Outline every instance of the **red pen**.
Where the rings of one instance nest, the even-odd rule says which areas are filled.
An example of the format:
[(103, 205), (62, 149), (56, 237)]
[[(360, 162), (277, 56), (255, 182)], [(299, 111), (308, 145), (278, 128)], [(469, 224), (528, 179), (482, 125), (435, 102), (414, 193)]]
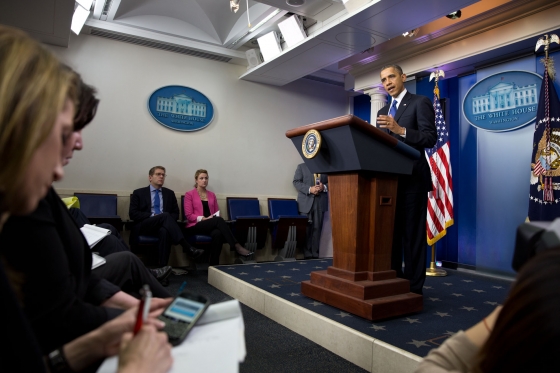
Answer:
[(139, 304), (138, 309), (135, 326), (133, 331), (135, 336), (140, 330), (144, 322), (147, 321), (151, 304), (152, 294), (148, 285), (144, 285), (140, 292), (142, 297)]

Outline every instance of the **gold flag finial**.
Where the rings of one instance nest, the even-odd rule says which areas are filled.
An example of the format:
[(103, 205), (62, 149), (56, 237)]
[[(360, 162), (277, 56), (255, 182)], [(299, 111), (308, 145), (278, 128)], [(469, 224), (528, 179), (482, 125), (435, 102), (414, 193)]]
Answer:
[(439, 94), (439, 90), (438, 83), (439, 79), (445, 77), (444, 71), (442, 70), (437, 69), (436, 71), (431, 73), (430, 76), (430, 81), (435, 78), (435, 82), (434, 93), (438, 98), (439, 99), (440, 98)]
[(560, 44), (560, 38), (555, 34), (550, 34), (552, 35), (545, 34), (543, 37), (539, 38), (536, 44), (535, 51), (536, 52), (541, 48), (539, 47), (544, 46), (545, 57), (541, 61), (544, 65), (547, 70), (549, 75), (553, 80), (555, 73), (552, 58), (548, 56), (549, 51), (550, 47), (550, 44), (555, 43)]

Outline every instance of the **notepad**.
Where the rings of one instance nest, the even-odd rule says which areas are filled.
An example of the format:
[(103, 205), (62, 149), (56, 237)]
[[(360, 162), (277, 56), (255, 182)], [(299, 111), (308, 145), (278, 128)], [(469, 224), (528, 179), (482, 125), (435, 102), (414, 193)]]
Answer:
[(99, 227), (93, 225), (85, 224), (80, 230), (86, 239), (90, 248), (92, 248), (105, 237), (111, 234), (111, 230)]
[(92, 270), (106, 263), (106, 259), (94, 253), (92, 253), (92, 264), (91, 268)]
[[(174, 361), (169, 373), (180, 373), (184, 372), (195, 373), (239, 373), (239, 363), (244, 361), (246, 353), (243, 318), (239, 302), (235, 299), (226, 302), (210, 305), (206, 311), (184, 341), (179, 345), (173, 348), (172, 353)], [(117, 371), (118, 361), (115, 356), (104, 360), (97, 373), (113, 373)]]

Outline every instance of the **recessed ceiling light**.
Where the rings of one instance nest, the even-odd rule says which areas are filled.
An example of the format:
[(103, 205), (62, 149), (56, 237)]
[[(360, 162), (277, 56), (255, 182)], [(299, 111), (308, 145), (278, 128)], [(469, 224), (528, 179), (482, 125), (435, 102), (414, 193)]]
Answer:
[(305, 0), (286, 0), (286, 3), (291, 6), (294, 7), (298, 7), (302, 6), (305, 2)]

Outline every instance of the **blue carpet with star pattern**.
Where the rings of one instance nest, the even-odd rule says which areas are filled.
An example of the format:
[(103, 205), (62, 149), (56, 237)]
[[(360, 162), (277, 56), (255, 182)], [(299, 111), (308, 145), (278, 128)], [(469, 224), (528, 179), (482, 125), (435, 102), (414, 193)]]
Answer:
[(448, 275), (444, 277), (427, 277), (424, 287), (424, 308), (422, 312), (385, 320), (372, 322), (306, 297), (300, 292), (300, 282), (310, 279), (310, 272), (327, 269), (332, 263), (332, 259), (316, 259), (282, 263), (274, 262), (243, 265), (217, 266), (217, 269), (284, 299), (360, 332), (419, 356), (425, 356), (431, 349), (440, 345), (447, 337), (460, 330), (465, 330), (484, 318), (499, 304), (503, 303), (511, 285), (510, 281), (478, 275), (474, 273), (446, 269)]

